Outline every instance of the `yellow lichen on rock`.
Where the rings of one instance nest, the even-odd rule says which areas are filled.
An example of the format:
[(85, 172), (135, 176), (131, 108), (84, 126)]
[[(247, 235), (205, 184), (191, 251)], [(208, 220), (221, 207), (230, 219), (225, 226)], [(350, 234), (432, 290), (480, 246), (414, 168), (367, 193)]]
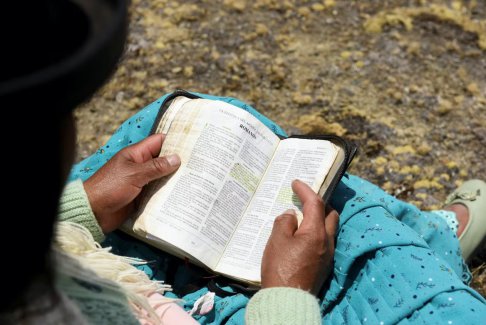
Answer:
[(408, 165), (403, 167), (397, 172), (403, 175), (416, 175), (420, 174), (421, 170), (421, 169), (418, 165), (409, 166)]
[(450, 161), (446, 163), (446, 167), (450, 169), (455, 168), (459, 167), (458, 166), (457, 163), (453, 161)]
[(417, 148), (418, 155), (419, 154), (423, 156), (423, 155), (427, 155), (432, 149), (430, 146), (425, 143), (421, 143)]
[(385, 172), (385, 170), (383, 166), (379, 166), (375, 167), (375, 173), (380, 176), (384, 174)]
[(350, 56), (351, 58), (352, 52), (348, 51), (342, 51), (340, 54), (340, 56), (344, 59), (348, 59)]
[(156, 79), (149, 82), (149, 87), (152, 88), (159, 90), (165, 89), (169, 84), (168, 80), (164, 79)]
[(259, 23), (257, 24), (256, 25), (255, 31), (259, 37), (260, 36), (270, 33), (268, 27), (263, 24)]
[(464, 31), (476, 34), (478, 37), (478, 44), (481, 49), (486, 50), (486, 20), (480, 20), (472, 19), (468, 14), (466, 8), (461, 5), (453, 4), (451, 9), (445, 5), (433, 4), (421, 7), (400, 7), (387, 11), (383, 11), (367, 19), (364, 24), (364, 27), (367, 32), (376, 33), (380, 33), (385, 25), (396, 25), (401, 24), (409, 31), (413, 29), (413, 19), (420, 16), (428, 16), (443, 21), (449, 22), (461, 27)]
[(409, 153), (413, 154), (417, 152), (416, 151), (413, 147), (409, 145), (404, 145), (406, 146), (401, 146), (392, 148), (391, 151), (393, 155), (397, 155), (402, 154)]
[(390, 160), (387, 166), (390, 172), (394, 172), (393, 173), (400, 169), (400, 165), (398, 161), (394, 160)]
[(417, 198), (423, 200), (427, 199), (428, 195), (429, 194), (423, 193), (416, 193), (415, 196)]
[(454, 97), (454, 103), (457, 105), (462, 105), (464, 101), (465, 97), (464, 99), (464, 96), (460, 95), (458, 95)]
[[(392, 25), (396, 25), (401, 24), (408, 30), (413, 30), (413, 17), (407, 16), (409, 15), (404, 14), (399, 10), (395, 9), (394, 12), (381, 12), (376, 15), (365, 21), (364, 25), (366, 32), (377, 33), (381, 33), (383, 26), (387, 24)], [(410, 9), (408, 8), (402, 8), (405, 9)]]
[(324, 0), (324, 6), (328, 7), (326, 8), (334, 7), (336, 3), (335, 2), (334, 0)]
[(196, 21), (204, 15), (205, 11), (201, 7), (194, 4), (183, 4), (174, 8), (166, 8), (165, 13), (170, 17), (173, 22), (177, 24), (183, 21)]
[(246, 7), (246, 1), (242, 0), (224, 0), (223, 3), (225, 5), (237, 11), (242, 12)]
[(322, 11), (326, 9), (326, 7), (322, 4), (318, 3), (314, 3), (316, 4), (311, 5), (312, 10), (315, 11)]
[(453, 1), (451, 4), (452, 8), (455, 10), (461, 10), (463, 7), (461, 1)]
[(305, 134), (334, 134), (340, 136), (344, 135), (348, 131), (340, 124), (335, 122), (331, 123), (327, 121), (322, 117), (320, 113), (314, 113), (312, 114), (308, 114), (302, 115), (296, 123), (296, 127), (300, 129)]
[(473, 95), (478, 95), (479, 93), (479, 88), (477, 84), (473, 82), (469, 84), (468, 84), (466, 88), (468, 92), (472, 94)]
[(301, 92), (296, 92), (292, 94), (292, 101), (297, 104), (300, 105), (306, 105), (311, 103), (312, 102), (312, 98), (310, 95), (299, 93)]
[(423, 179), (425, 180), (420, 180), (414, 183), (413, 187), (416, 189), (424, 188), (426, 189), (433, 188), (440, 189), (444, 187), (434, 179), (435, 180), (429, 180)]
[(407, 44), (406, 43), (407, 49), (407, 53), (409, 53), (411, 55), (419, 55), (421, 51), (421, 44), (418, 42), (411, 42)]
[(439, 108), (438, 106), (437, 112), (442, 115), (447, 113), (453, 110), (453, 105), (450, 101), (445, 99), (441, 99), (439, 103)]
[(443, 173), (439, 176), (440, 178), (441, 179), (442, 179), (448, 182), (449, 180), (450, 182), (450, 176), (447, 174)]
[(384, 165), (389, 161), (384, 157), (381, 156), (377, 157), (374, 161), (375, 164), (378, 165)]
[(382, 186), (383, 190), (384, 190), (389, 193), (390, 193), (393, 188), (393, 184), (390, 182), (389, 181), (385, 182)]
[(194, 68), (191, 66), (186, 66), (185, 68), (184, 66), (183, 73), (185, 77), (192, 77), (194, 72)]
[(300, 15), (306, 17), (310, 15), (311, 13), (310, 9), (307, 7), (301, 7), (297, 9), (297, 11), (299, 14)]

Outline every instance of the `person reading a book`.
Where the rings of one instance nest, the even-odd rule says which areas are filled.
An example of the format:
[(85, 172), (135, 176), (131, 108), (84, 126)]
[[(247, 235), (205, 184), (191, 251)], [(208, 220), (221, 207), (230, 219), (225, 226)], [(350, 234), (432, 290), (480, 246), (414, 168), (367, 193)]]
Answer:
[[(484, 216), (486, 185), (480, 181), (469, 181), (450, 195), (444, 210), (424, 212), (387, 194), (377, 187), (358, 177), (346, 174), (332, 194), (329, 202), (339, 213), (339, 227), (335, 230), (332, 221), (337, 219), (337, 212), (328, 212), (323, 219), (323, 205), (318, 208), (328, 238), (318, 246), (332, 249), (333, 242), (325, 242), (335, 236), (336, 252), (333, 266), (328, 265), (330, 256), (309, 255), (315, 244), (294, 238), (306, 227), (305, 203), (308, 198), (320, 202), (315, 194), (319, 190), (299, 182), (292, 182), (291, 176), (274, 179), (290, 185), (304, 204), (304, 218), (299, 229), (299, 206), (288, 211), (274, 221), (274, 216), (258, 274), (262, 289), (251, 298), (240, 294), (216, 296), (213, 302), (215, 312), (197, 312), (192, 314), (198, 321), (218, 323), (230, 320), (236, 323), (248, 322), (275, 323), (320, 323), (322, 312), (324, 322), (336, 319), (347, 322), (394, 323), (401, 321), (421, 320), (428, 322), (473, 323), (486, 315), (484, 299), (467, 285), (470, 275), (462, 257), (468, 258), (484, 236), (480, 221)], [(186, 253), (174, 248), (169, 255), (159, 252), (143, 252), (144, 245), (137, 240), (126, 236), (111, 238), (110, 245), (123, 247), (118, 251), (125, 255), (135, 255), (162, 265), (175, 261), (171, 255), (197, 254), (198, 250), (185, 246), (183, 242), (161, 236), (163, 230), (158, 231), (156, 224), (149, 224), (152, 213), (170, 229), (181, 216), (174, 213), (168, 220), (154, 208), (166, 204), (164, 197), (172, 197), (191, 158), (189, 152), (199, 158), (201, 142), (195, 147), (179, 142), (181, 151), (173, 143), (187, 128), (185, 123), (191, 122), (191, 110), (179, 117), (170, 109), (158, 122), (156, 116), (162, 104), (171, 95), (167, 95), (153, 103), (125, 122), (117, 133), (102, 147), (103, 153), (90, 156), (72, 169), (71, 179), (85, 179), (85, 189), (90, 193), (90, 187), (103, 188), (99, 183), (104, 182), (97, 175), (110, 174), (104, 161), (132, 142), (142, 141), (153, 129), (168, 133), (160, 153), (179, 152), (182, 164), (175, 175), (152, 188), (142, 198), (138, 213), (146, 213), (143, 234), (149, 234), (147, 242), (164, 250), (170, 250), (164, 238), (186, 249)], [(201, 97), (228, 103), (254, 115), (277, 134), (283, 131), (246, 105), (231, 98), (197, 95)], [(181, 296), (186, 303), (185, 307), (200, 310), (199, 300), (207, 295), (208, 289), (202, 288)], [(224, 272), (233, 279), (244, 273), (231, 273), (233, 269), (242, 270), (236, 262), (231, 267), (215, 265), (216, 272)], [(208, 125), (213, 118), (202, 119), (202, 132), (210, 132), (215, 138), (215, 129)], [(165, 273), (152, 268), (145, 271), (156, 278), (165, 279)], [(301, 155), (295, 155), (286, 163), (297, 167)], [(308, 149), (303, 141), (297, 148), (306, 150), (304, 158), (310, 161)], [(180, 230), (184, 225), (173, 229), (182, 239), (190, 239)], [(246, 270), (254, 268), (250, 255), (246, 260)], [(332, 275), (319, 291), (318, 289), (329, 271)], [(132, 224), (125, 231), (135, 236), (133, 230), (138, 228)], [(174, 106), (179, 113), (189, 101), (185, 100), (181, 107)], [(177, 269), (179, 273), (189, 272), (185, 266)], [(196, 199), (187, 202), (185, 209), (191, 208), (189, 203), (200, 202)], [(319, 303), (307, 292), (317, 293)], [(266, 194), (272, 195), (271, 187), (266, 187)], [(276, 195), (283, 200), (282, 191), (276, 191)], [(320, 155), (314, 155), (311, 160), (315, 163)], [(283, 144), (293, 146), (290, 142), (280, 142), (277, 147)], [(172, 187), (171, 192), (162, 192), (166, 187)], [(250, 134), (245, 138), (250, 141), (255, 138)], [(227, 123), (218, 118), (218, 125)], [(306, 171), (309, 177), (312, 163)], [(254, 274), (249, 270), (247, 280)], [(302, 242), (310, 246), (299, 246)], [(246, 253), (239, 251), (239, 257)]]
[[(67, 185), (61, 195), (73, 157), (75, 134), (71, 110), (98, 87), (122, 51), (122, 28), (105, 28), (110, 33), (91, 43), (87, 22), (98, 17), (97, 26), (113, 21), (122, 26), (126, 11), (121, 1), (91, 1), (89, 6), (79, 7), (79, 2), (39, 1), (31, 11), (25, 11), (21, 2), (14, 11), (17, 22), (40, 33), (20, 38), (47, 42), (51, 47), (44, 53), (42, 43), (15, 43), (0, 80), (0, 107), (35, 106), (22, 119), (23, 128), (34, 138), (25, 159), (13, 159), (16, 153), (27, 151), (25, 143), (11, 135), (4, 137), (6, 171), (15, 175), (16, 181), (9, 184), (5, 208), (13, 207), (12, 211), (5, 212), (4, 229), (26, 243), (17, 244), (5, 234), (0, 239), (6, 263), (0, 303), (0, 324), (84, 324), (88, 323), (129, 324), (158, 322), (160, 315), (165, 322), (189, 323), (194, 320), (166, 299), (173, 297), (164, 285), (150, 279), (163, 280), (165, 262), (174, 262), (173, 256), (148, 248), (136, 238), (114, 234), (106, 239), (125, 258), (110, 253), (96, 243), (123, 223), (125, 231), (178, 255), (188, 255), (193, 263), (199, 263), (236, 281), (259, 283), (263, 289), (254, 295), (241, 294), (211, 295), (205, 287), (183, 295), (184, 307), (200, 323), (238, 323), (263, 324), (282, 323), (319, 324), (323, 322), (388, 324), (395, 323), (425, 323), (472, 324), (486, 318), (485, 300), (467, 285), (470, 275), (461, 255), (468, 258), (484, 235), (485, 195), (485, 184), (479, 181), (468, 182), (450, 196), (451, 211), (424, 212), (387, 194), (359, 177), (345, 174), (339, 184), (332, 181), (348, 160), (336, 144), (324, 139), (286, 139), (283, 130), (249, 106), (235, 99), (197, 94), (202, 99), (217, 101), (206, 106), (216, 106), (227, 118), (215, 122), (210, 119), (212, 109), (198, 109), (200, 101), (180, 100), (159, 122), (156, 118), (166, 95), (129, 119), (98, 152), (73, 167)], [(238, 150), (255, 159), (229, 164), (231, 153)], [(223, 199), (210, 207), (204, 202), (216, 203), (214, 189), (218, 183)], [(180, 134), (198, 134), (197, 138), (187, 142), (176, 140)], [(335, 209), (326, 211), (321, 197), (332, 194), (329, 201)], [(139, 212), (137, 221), (125, 223), (131, 212)], [(168, 136), (149, 135), (154, 126)], [(90, 51), (79, 51), (79, 44), (91, 44)], [(102, 5), (103, 16), (88, 11)], [(167, 208), (169, 215), (158, 213), (157, 204)], [(69, 42), (55, 31), (69, 31)], [(176, 214), (174, 207), (184, 207), (184, 214)], [(188, 124), (202, 127), (189, 133)], [(180, 194), (180, 188), (192, 197), (191, 201)], [(295, 181), (294, 173), (301, 175), (304, 182)], [(107, 47), (95, 47), (110, 41), (116, 42)], [(280, 211), (266, 213), (270, 205)], [(457, 202), (467, 208), (467, 214), (458, 207)], [(185, 234), (192, 231), (193, 243)], [(28, 75), (40, 69), (46, 73)], [(203, 211), (215, 207), (212, 215)], [(53, 241), (56, 213), (58, 221)], [(206, 227), (195, 232), (198, 224)], [(146, 265), (139, 258), (152, 261)]]
[[(167, 96), (155, 102), (127, 121), (97, 153), (73, 167), (68, 184), (60, 199), (57, 247), (55, 251), (56, 286), (34, 280), (42, 273), (10, 273), (10, 279), (29, 279), (35, 286), (8, 289), (2, 323), (14, 323), (26, 317), (18, 302), (28, 296), (34, 311), (48, 303), (50, 313), (27, 313), (33, 322), (66, 319), (71, 323), (87, 320), (91, 322), (137, 323), (137, 319), (156, 322), (158, 316), (169, 317), (180, 323), (194, 321), (168, 298), (184, 298), (186, 309), (192, 309), (192, 316), (200, 322), (222, 323), (230, 320), (237, 323), (296, 323), (316, 324), (331, 321), (385, 323), (413, 320), (471, 323), (486, 316), (484, 299), (466, 285), (471, 277), (460, 255), (469, 256), (482, 237), (480, 218), (484, 210), (486, 187), (481, 181), (468, 182), (451, 196), (450, 202), (468, 206), (468, 217), (455, 206), (449, 211), (423, 212), (355, 176), (345, 174), (339, 183), (332, 182), (348, 160), (342, 147), (326, 138), (286, 138), (283, 131), (248, 106), (233, 99), (199, 95), (197, 99), (176, 95), (165, 114), (155, 118)], [(167, 280), (157, 267), (179, 262), (172, 255), (182, 256), (237, 281), (259, 283), (263, 289), (253, 296), (238, 294), (210, 295), (206, 287), (180, 296), (164, 292), (167, 287), (148, 279)], [(74, 137), (72, 114), (64, 113), (50, 120), (56, 133), (50, 134), (32, 118), (28, 129), (43, 131), (43, 138), (60, 145), (58, 167), (65, 172), (57, 184), (62, 184), (73, 157)], [(122, 255), (154, 261), (141, 271), (129, 264), (142, 264), (139, 259), (123, 259), (107, 252), (95, 243), (123, 224), (126, 232), (172, 254), (149, 250), (137, 239), (128, 237), (108, 238), (108, 242)], [(36, 242), (51, 243), (50, 231), (31, 231), (28, 237)], [(328, 195), (333, 184), (337, 185), (329, 199), (335, 210), (326, 211), (321, 197)], [(37, 195), (46, 202), (57, 203), (55, 192), (41, 192)], [(462, 252), (457, 237), (465, 234), (470, 236)], [(20, 266), (31, 263), (14, 256), (10, 257)], [(42, 246), (35, 255), (47, 254), (49, 246)], [(182, 265), (176, 273), (183, 275), (189, 270)], [(167, 134), (147, 136), (154, 129)], [(58, 305), (51, 297), (61, 296)], [(134, 212), (136, 220), (126, 219)], [(47, 175), (61, 175), (58, 170)]]
[[(462, 253), (456, 237), (463, 237), (472, 222), (477, 222), (485, 202), (485, 184), (479, 181), (469, 182), (450, 197), (448, 210), (425, 212), (388, 195), (378, 188), (355, 176), (345, 175), (331, 196), (331, 204), (337, 209), (326, 211), (320, 196), (306, 182), (294, 181), (290, 185), (301, 203), (302, 216), (294, 209), (287, 210), (273, 221), (261, 264), (261, 290), (251, 298), (240, 295), (217, 297), (208, 313), (199, 312), (193, 315), (201, 322), (243, 321), (244, 316), (249, 323), (321, 323), (321, 310), (324, 310), (324, 321), (335, 318), (347, 322), (395, 323), (401, 321), (439, 321), (473, 323), (486, 315), (484, 299), (466, 285), (470, 276), (460, 254), (472, 254), (471, 248)], [(82, 250), (80, 244), (89, 245), (89, 237), (101, 241), (107, 233), (116, 229), (128, 218), (143, 188), (150, 182), (173, 174), (181, 165), (181, 156), (172, 154), (159, 156), (165, 139), (163, 135), (158, 134), (142, 139), (147, 135), (134, 133), (140, 128), (135, 127), (119, 132), (96, 154), (73, 168), (71, 178), (85, 178), (86, 182), (73, 181), (65, 189), (59, 208), (59, 219), (77, 223), (83, 230), (59, 224), (60, 247), (72, 253)], [(63, 319), (71, 323), (83, 320), (137, 322), (126, 298), (127, 293), (92, 273), (87, 272), (60, 251), (57, 256), (57, 293), (61, 295), (59, 305), (48, 313), (34, 313), (34, 320)], [(68, 115), (58, 121), (62, 137), (52, 137), (64, 145), (63, 165), (65, 170), (72, 159), (72, 142), (66, 144), (66, 139), (73, 139), (72, 116)], [(168, 305), (162, 296), (153, 297), (155, 288), (139, 275), (137, 284), (144, 286), (154, 300), (148, 300), (161, 315), (168, 315), (165, 309), (160, 309), (161, 303)], [(119, 262), (116, 257), (104, 254), (96, 264), (96, 259), (80, 259), (101, 274), (105, 270), (94, 265), (111, 263), (118, 270)], [(204, 288), (183, 297), (187, 308), (191, 308), (208, 289)], [(25, 317), (14, 309), (11, 313), (1, 314), (6, 324)], [(171, 314), (177, 322), (192, 321), (174, 307)], [(81, 233), (83, 238), (72, 246), (66, 237), (77, 236)], [(141, 116), (135, 116), (123, 125), (130, 125)], [(335, 240), (337, 252), (331, 265)], [(119, 150), (131, 141), (138, 143)], [(126, 144), (120, 143), (119, 137), (125, 138)], [(331, 272), (333, 276), (321, 287)], [(319, 303), (310, 292), (322, 299)], [(95, 245), (90, 253), (99, 252)], [(38, 232), (37, 237), (50, 235)], [(139, 302), (138, 309), (147, 305)], [(123, 271), (130, 270), (125, 264)], [(132, 304), (138, 301), (132, 297)]]

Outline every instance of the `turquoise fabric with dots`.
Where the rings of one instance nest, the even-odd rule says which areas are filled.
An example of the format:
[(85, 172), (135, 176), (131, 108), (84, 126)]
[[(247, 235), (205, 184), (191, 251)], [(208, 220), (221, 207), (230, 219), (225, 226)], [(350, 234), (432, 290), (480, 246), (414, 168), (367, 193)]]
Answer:
[[(458, 240), (453, 230), (442, 212), (425, 212), (386, 193), (376, 186), (356, 176), (346, 174), (334, 192), (330, 203), (340, 214), (339, 228), (337, 234), (334, 271), (320, 296), (323, 324), (486, 324), (486, 301), (468, 286), (471, 276), (462, 258)], [(108, 236), (103, 246), (112, 246), (115, 253), (144, 259), (150, 262), (141, 268), (153, 279), (166, 280), (177, 289), (194, 280), (194, 267), (123, 234), (113, 233)], [(105, 145), (96, 152), (73, 167), (70, 176), (70, 181), (79, 178), (86, 180), (119, 150), (143, 139), (148, 135), (165, 95), (144, 108), (122, 124)], [(195, 317), (201, 324), (244, 324), (245, 307), (249, 299), (246, 295), (240, 293), (227, 297), (216, 297), (214, 310), (207, 315)], [(237, 99), (194, 93), (204, 98), (221, 100), (247, 110), (280, 136), (287, 135), (280, 127), (245, 103)], [(185, 302), (184, 307), (189, 311), (196, 300), (207, 292), (207, 287), (181, 297)], [(175, 277), (167, 279), (170, 269)], [(170, 292), (168, 296), (176, 296)]]

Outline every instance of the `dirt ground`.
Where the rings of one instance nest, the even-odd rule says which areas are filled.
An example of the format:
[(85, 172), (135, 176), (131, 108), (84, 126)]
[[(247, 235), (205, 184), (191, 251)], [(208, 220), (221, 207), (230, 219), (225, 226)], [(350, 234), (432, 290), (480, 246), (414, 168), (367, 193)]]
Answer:
[[(351, 168), (351, 172), (372, 181), (399, 198), (411, 202), (424, 209), (439, 208), (447, 195), (465, 180), (472, 178), (486, 179), (486, 1), (414, 1), (410, 0), (364, 1), (223, 0), (215, 1), (166, 1), (132, 0), (130, 31), (126, 52), (116, 72), (108, 84), (76, 112), (79, 135), (78, 159), (88, 156), (107, 140), (121, 122), (158, 97), (177, 88), (235, 97), (248, 102), (279, 124), (290, 133), (336, 133), (356, 142), (361, 148)], [(486, 277), (484, 249), (471, 264), (475, 273), (473, 286), (486, 297)]]

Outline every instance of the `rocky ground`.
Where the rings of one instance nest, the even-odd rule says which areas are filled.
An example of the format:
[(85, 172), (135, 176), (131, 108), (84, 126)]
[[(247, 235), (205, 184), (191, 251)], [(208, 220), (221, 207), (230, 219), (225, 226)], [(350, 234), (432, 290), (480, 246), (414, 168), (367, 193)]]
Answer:
[[(107, 140), (121, 122), (154, 99), (177, 88), (235, 97), (248, 102), (292, 133), (337, 133), (360, 144), (360, 152), (354, 161), (351, 171), (379, 185), (387, 191), (424, 209), (440, 208), (446, 195), (468, 178), (486, 178), (486, 1), (421, 1), (405, 0), (370, 1), (240, 0), (198, 1), (132, 0), (131, 23), (127, 49), (118, 69), (109, 83), (76, 112), (79, 134), (79, 159), (88, 155)], [(473, 286), (486, 296), (486, 268), (483, 264), (486, 254), (482, 251), (472, 263), (475, 273)]]

